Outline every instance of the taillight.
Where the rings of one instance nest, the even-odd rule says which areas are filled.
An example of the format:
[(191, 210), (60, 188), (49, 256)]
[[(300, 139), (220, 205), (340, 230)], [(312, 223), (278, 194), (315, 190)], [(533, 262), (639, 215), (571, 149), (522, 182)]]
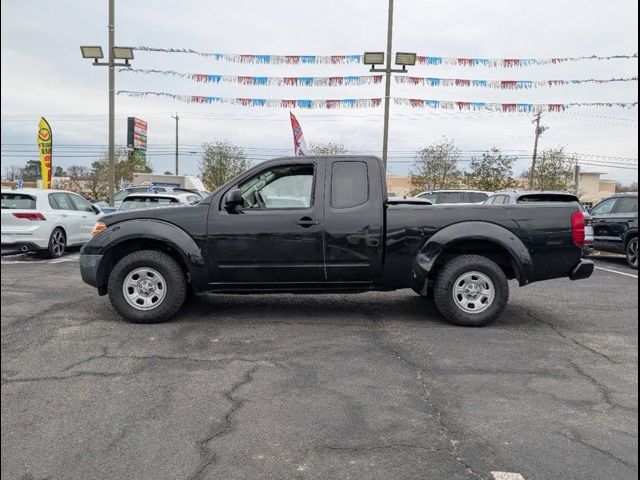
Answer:
[(574, 213), (571, 218), (572, 228), (573, 243), (580, 249), (584, 249), (586, 242), (586, 223), (585, 214), (580, 211)]
[(107, 228), (105, 223), (103, 222), (97, 222), (94, 227), (91, 233), (91, 236), (94, 237)]
[(32, 213), (22, 212), (20, 213), (13, 213), (13, 216), (17, 218), (30, 220), (31, 221), (46, 221), (46, 219), (42, 213), (36, 212)]

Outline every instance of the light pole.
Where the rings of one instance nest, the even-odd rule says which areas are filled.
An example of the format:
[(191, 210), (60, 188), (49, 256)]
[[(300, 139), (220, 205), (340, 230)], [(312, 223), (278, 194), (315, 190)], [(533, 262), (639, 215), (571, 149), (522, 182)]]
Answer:
[[(108, 204), (113, 207), (113, 197), (115, 193), (115, 135), (114, 131), (115, 123), (115, 66), (130, 67), (129, 61), (134, 59), (133, 48), (129, 47), (115, 47), (114, 30), (115, 17), (114, 10), (114, 0), (109, 0), (109, 22), (108, 26), (109, 36), (108, 62), (99, 62), (104, 56), (101, 46), (80, 46), (83, 58), (90, 58), (94, 59), (93, 66), (105, 66), (109, 67), (108, 74), (108, 90), (109, 94), (108, 109), (108, 131)], [(124, 63), (116, 63), (116, 60), (124, 60)]]
[(385, 52), (365, 52), (364, 57), (364, 64), (372, 66), (370, 72), (380, 72), (385, 73), (385, 92), (383, 146), (383, 153), (382, 158), (385, 170), (386, 172), (388, 161), (388, 149), (389, 127), (391, 80), (391, 73), (407, 73), (406, 66), (413, 66), (416, 62), (416, 53), (396, 53), (396, 65), (402, 66), (402, 69), (392, 69), (393, 16), (394, 0), (389, 0), (387, 40), (386, 59), (386, 68), (376, 68), (376, 65), (381, 65), (385, 64)]

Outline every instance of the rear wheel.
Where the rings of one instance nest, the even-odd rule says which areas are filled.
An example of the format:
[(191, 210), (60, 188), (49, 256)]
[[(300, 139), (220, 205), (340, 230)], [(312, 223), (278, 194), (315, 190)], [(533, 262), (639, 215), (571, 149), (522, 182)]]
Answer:
[(436, 280), (434, 294), (436, 306), (442, 315), (452, 323), (463, 326), (483, 326), (497, 319), (503, 312), (508, 302), (509, 296), (509, 288), (506, 276), (500, 267), (494, 262), (486, 257), (475, 255), (465, 255), (454, 258), (444, 265)]
[(111, 303), (118, 313), (129, 321), (136, 323), (157, 323), (167, 321), (179, 310), (183, 303), (186, 295), (186, 281), (184, 273), (176, 261), (165, 253), (153, 250), (144, 250), (129, 254), (120, 260), (111, 271), (108, 284), (108, 292)]
[(628, 264), (633, 268), (637, 270), (638, 268), (638, 237), (633, 237), (628, 243), (626, 249), (626, 256)]
[(66, 249), (66, 244), (67, 242), (66, 235), (63, 229), (57, 226), (52, 232), (49, 239), (48, 246), (44, 254), (47, 258), (57, 258), (61, 257), (64, 253)]

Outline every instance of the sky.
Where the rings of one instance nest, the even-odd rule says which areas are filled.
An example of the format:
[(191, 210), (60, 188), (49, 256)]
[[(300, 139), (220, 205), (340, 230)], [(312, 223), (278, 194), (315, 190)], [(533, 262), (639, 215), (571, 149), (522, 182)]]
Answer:
[[(107, 45), (108, 1), (64, 0), (6, 0), (1, 2), (1, 109), (2, 169), (37, 158), (35, 139), (39, 117), (44, 115), (52, 126), (54, 142), (54, 166), (89, 165), (107, 146), (107, 69), (81, 57), (79, 45)], [(293, 55), (358, 54), (385, 50), (388, 0), (261, 1), (241, 0), (162, 0), (130, 2), (116, 1), (116, 45), (192, 49), (206, 52)], [(534, 2), (517, 0), (395, 0), (394, 51), (416, 52), (420, 55), (455, 57), (536, 58), (631, 54), (638, 51), (638, 4), (632, 0), (538, 0)], [(126, 144), (126, 117), (135, 116), (148, 121), (149, 162), (157, 173), (173, 169), (175, 125), (172, 115), (180, 114), (180, 173), (197, 174), (201, 144), (223, 138), (242, 147), (253, 162), (294, 152), (288, 110), (219, 105), (186, 104), (166, 99), (116, 97), (116, 144)], [(495, 147), (524, 156), (532, 154), (534, 131), (531, 114), (431, 110), (391, 105), (389, 174), (408, 174), (415, 151), (447, 135), (463, 150), (461, 168), (465, 167), (471, 155)], [(562, 146), (587, 162), (611, 165), (583, 165), (583, 170), (605, 172), (605, 177), (627, 183), (637, 181), (638, 135), (638, 109), (582, 107), (543, 115), (542, 124), (549, 129), (540, 137), (540, 149)], [(392, 85), (392, 97), (513, 103), (637, 102), (638, 81), (519, 90)], [(267, 87), (196, 83), (187, 79), (117, 72), (115, 89), (157, 91), (191, 95), (263, 98), (383, 98), (384, 85), (329, 87)], [(411, 76), (503, 80), (600, 79), (638, 77), (638, 59), (633, 60), (589, 61), (508, 69), (418, 65), (409, 69)], [(382, 155), (383, 108), (354, 110), (295, 110), (308, 143), (340, 142), (351, 152)], [(369, 74), (365, 65), (259, 65), (218, 62), (192, 55), (135, 52), (134, 68), (228, 75), (285, 76), (340, 76)], [(525, 157), (517, 162), (516, 175), (526, 168), (529, 161)]]

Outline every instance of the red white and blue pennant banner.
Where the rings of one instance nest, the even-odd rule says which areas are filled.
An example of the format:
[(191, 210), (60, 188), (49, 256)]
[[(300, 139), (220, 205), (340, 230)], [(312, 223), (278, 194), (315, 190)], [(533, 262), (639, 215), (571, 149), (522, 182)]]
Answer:
[(379, 98), (359, 99), (275, 99), (253, 98), (231, 98), (207, 96), (200, 96), (182, 95), (164, 92), (136, 91), (121, 90), (116, 92), (119, 95), (141, 98), (154, 97), (162, 97), (187, 103), (210, 104), (227, 104), (248, 107), (253, 107), (315, 109), (349, 109), (374, 108), (380, 106), (383, 99)]
[(606, 61), (620, 59), (637, 59), (638, 55), (636, 53), (631, 55), (623, 55), (601, 56), (595, 55), (589, 56), (545, 58), (509, 58), (505, 59), (491, 58), (463, 58), (457, 57), (417, 56), (417, 63), (423, 65), (431, 65), (429, 66), (442, 65), (472, 67), (512, 68), (542, 65), (557, 64), (572, 62), (595, 60)]
[(202, 83), (226, 83), (250, 86), (279, 86), (312, 87), (353, 86), (376, 84), (381, 84), (384, 75), (350, 76), (310, 77), (277, 77), (255, 76), (233, 76), (213, 74), (191, 73), (183, 73), (170, 70), (140, 69), (130, 69), (122, 68), (120, 72), (126, 72), (148, 74), (156, 74), (171, 77), (183, 78)]
[[(339, 55), (268, 55), (246, 54), (229, 54), (210, 52), (203, 52), (191, 49), (169, 48), (159, 48), (144, 46), (138, 46), (135, 50), (148, 52), (192, 54), (218, 61), (225, 61), (235, 63), (264, 64), (347, 64), (362, 63), (363, 54)], [(630, 55), (593, 56), (537, 58), (511, 58), (507, 59), (487, 58), (466, 58), (417, 55), (417, 63), (424, 65), (450, 65), (470, 67), (489, 67), (506, 68), (523, 67), (535, 65), (543, 65), (582, 61), (597, 60), (636, 59), (637, 54)]]
[(416, 108), (424, 108), (465, 111), (518, 112), (519, 113), (542, 112), (561, 112), (574, 107), (607, 107), (630, 108), (637, 107), (637, 102), (631, 103), (595, 102), (579, 102), (573, 103), (551, 104), (511, 103), (494, 103), (478, 102), (456, 101), (449, 101), (422, 99), (394, 98), (394, 104), (401, 106), (408, 106)]
[[(182, 95), (164, 92), (140, 91), (118, 90), (116, 94), (137, 98), (157, 97), (170, 99), (187, 103), (206, 104), (227, 104), (248, 107), (253, 107), (315, 109), (354, 109), (379, 107), (382, 103), (382, 98), (356, 99), (275, 99), (253, 98), (228, 98), (222, 97)], [(426, 108), (452, 110), (463, 110), (506, 112), (519, 112), (523, 113), (541, 111), (558, 112), (575, 107), (607, 107), (630, 108), (637, 107), (637, 102), (630, 103), (610, 102), (586, 102), (554, 104), (506, 103), (495, 103), (397, 98), (392, 98), (396, 105), (418, 108)]]
[(396, 83), (420, 86), (439, 87), (473, 87), (510, 90), (539, 88), (544, 87), (551, 87), (569, 85), (596, 84), (602, 84), (618, 82), (627, 82), (638, 81), (638, 77), (619, 78), (615, 78), (603, 80), (595, 79), (573, 80), (487, 80), (465, 79), (442, 78), (428, 77), (395, 76)]

